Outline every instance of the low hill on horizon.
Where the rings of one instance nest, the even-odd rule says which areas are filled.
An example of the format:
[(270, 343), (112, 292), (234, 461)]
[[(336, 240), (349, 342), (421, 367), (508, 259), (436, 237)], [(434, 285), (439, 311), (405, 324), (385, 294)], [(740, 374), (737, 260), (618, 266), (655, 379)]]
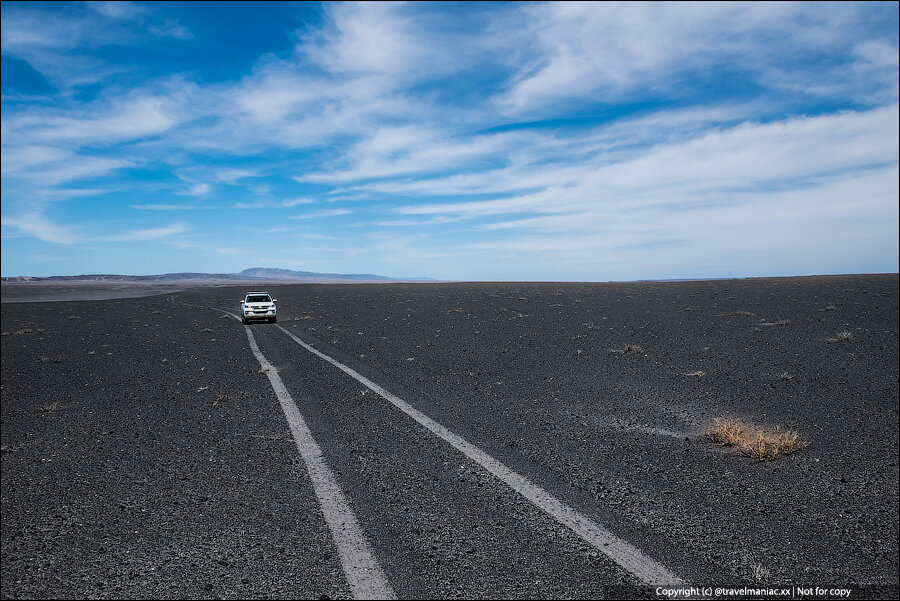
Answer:
[(44, 277), (28, 276), (2, 276), (2, 282), (177, 282), (181, 281), (238, 282), (257, 281), (264, 282), (308, 282), (313, 283), (359, 281), (436, 281), (431, 278), (424, 277), (410, 278), (395, 278), (373, 274), (345, 274), (298, 271), (277, 268), (255, 267), (236, 273), (200, 273), (190, 272), (153, 275), (90, 274), (68, 276), (48, 276)]

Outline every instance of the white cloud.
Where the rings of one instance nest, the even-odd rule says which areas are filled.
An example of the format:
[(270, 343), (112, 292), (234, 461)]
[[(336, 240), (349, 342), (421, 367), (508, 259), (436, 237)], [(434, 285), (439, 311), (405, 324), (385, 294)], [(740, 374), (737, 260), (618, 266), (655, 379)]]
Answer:
[(318, 65), (335, 74), (359, 76), (374, 76), (393, 79), (422, 64), (426, 56), (430, 55), (426, 41), (415, 28), (416, 18), (407, 12), (408, 7), (400, 3), (388, 2), (347, 2), (327, 5), (327, 24), (322, 29), (307, 33), (303, 38), (303, 45), (298, 48), (301, 53)]
[[(537, 217), (498, 226), (509, 226), (509, 236), (475, 243), (470, 247), (481, 252), (512, 253), (520, 262), (544, 260), (551, 256), (559, 271), (601, 268), (597, 276), (628, 279), (648, 277), (695, 277), (702, 274), (741, 275), (832, 272), (843, 263), (859, 263), (859, 256), (875, 256), (884, 248), (897, 247), (898, 169), (894, 166), (797, 190), (746, 194), (741, 203), (728, 203), (712, 207), (696, 207), (674, 212), (661, 205), (625, 210), (600, 206), (574, 213)], [(735, 273), (746, 261), (746, 255), (755, 256), (754, 265), (768, 265), (766, 273)], [(738, 255), (745, 255), (739, 264), (735, 262)]]
[(84, 21), (42, 11), (26, 10), (4, 10), (0, 35), (4, 51), (17, 55), (22, 55), (35, 48), (72, 48), (80, 44), (85, 38), (86, 30)]
[(20, 170), (7, 176), (13, 181), (24, 181), (33, 182), (37, 185), (31, 190), (32, 193), (43, 192), (54, 186), (74, 180), (97, 177), (133, 165), (130, 161), (118, 159), (70, 155), (65, 161), (57, 162), (53, 161), (39, 164), (30, 165), (27, 170)]
[(75, 228), (59, 225), (50, 221), (39, 210), (27, 213), (14, 216), (2, 216), (2, 225), (13, 227), (28, 235), (44, 241), (60, 244), (73, 244), (81, 239)]
[[(148, 40), (147, 31), (156, 28), (166, 29), (165, 25), (156, 25), (152, 19), (153, 11), (143, 5), (126, 2), (99, 2), (85, 4), (69, 3), (66, 10), (46, 10), (38, 3), (4, 3), (1, 28), (3, 52), (24, 60), (61, 90), (68, 90), (78, 85), (103, 81), (124, 71), (122, 67), (88, 56), (91, 50), (100, 46), (131, 45)], [(168, 27), (168, 35), (185, 33), (174, 27)]]
[(187, 190), (183, 190), (175, 193), (180, 195), (197, 196), (203, 196), (209, 193), (211, 188), (209, 184), (202, 182), (192, 184)]
[(428, 225), (437, 225), (461, 221), (464, 217), (454, 217), (438, 216), (431, 219), (417, 220), (413, 219), (378, 221), (372, 224), (379, 227), (416, 227)]
[[(13, 147), (5, 145), (2, 154), (2, 174), (6, 176), (31, 170), (36, 167), (59, 163), (65, 161), (73, 154), (69, 151), (50, 146), (29, 144), (23, 144)], [(3, 130), (7, 129), (5, 122)], [(4, 139), (7, 134), (4, 130)]]
[(320, 210), (298, 215), (291, 216), (291, 219), (315, 219), (349, 214), (352, 212), (347, 209), (332, 209), (330, 210)]
[(897, 68), (900, 63), (900, 54), (898, 54), (898, 48), (884, 41), (869, 41), (858, 44), (854, 49), (854, 53), (868, 62), (879, 67), (890, 67)]
[(257, 200), (250, 202), (238, 202), (234, 204), (234, 208), (246, 209), (250, 208), (254, 209), (265, 208), (291, 208), (297, 206), (316, 203), (315, 199), (306, 197), (299, 197), (287, 200), (265, 199)]
[(166, 237), (186, 232), (191, 228), (184, 224), (174, 224), (165, 227), (134, 230), (121, 234), (102, 237), (101, 241), (114, 242), (139, 241), (143, 241)]
[(261, 174), (251, 170), (236, 168), (231, 168), (218, 171), (214, 177), (217, 181), (233, 185), (244, 179), (261, 177)]
[(70, 245), (91, 241), (102, 242), (126, 242), (150, 240), (170, 236), (188, 231), (189, 227), (183, 224), (174, 224), (166, 227), (135, 230), (113, 235), (88, 235), (84, 226), (77, 226), (61, 225), (53, 222), (46, 217), (43, 212), (43, 206), (40, 209), (18, 215), (2, 216), (2, 225), (16, 228), (26, 234), (47, 242)]
[(727, 65), (733, 70), (743, 71), (746, 77), (772, 78), (767, 71), (778, 72), (785, 56), (798, 56), (782, 83), (813, 88), (803, 80), (820, 80), (821, 66), (814, 63), (807, 67), (802, 64), (809, 57), (844, 48), (848, 41), (848, 32), (854, 31), (859, 7), (847, 4), (831, 5), (827, 11), (812, 3), (768, 3), (551, 2), (530, 4), (510, 18), (515, 26), (510, 35), (517, 47), (525, 49), (525, 61), (516, 55), (518, 74), (507, 94), (500, 99), (500, 107), (515, 113), (552, 109), (554, 104), (589, 97), (615, 102), (636, 90), (668, 93), (676, 89), (683, 75), (713, 66)]
[(351, 165), (346, 169), (328, 172), (310, 173), (297, 177), (297, 181), (339, 183), (378, 178), (387, 178), (399, 175), (420, 175), (462, 168), (494, 155), (509, 152), (524, 136), (516, 134), (498, 134), (453, 138), (430, 127), (417, 126), (381, 127), (348, 149), (343, 160)]
[(305, 197), (292, 198), (292, 199), (285, 200), (280, 204), (285, 207), (291, 207), (299, 205), (308, 204), (312, 204), (316, 202), (315, 198)]
[(130, 1), (120, 1), (90, 1), (86, 3), (90, 8), (107, 17), (115, 19), (131, 19), (141, 15), (147, 14), (149, 10), (146, 6)]
[[(462, 214), (470, 217), (524, 212), (547, 213), (573, 211), (589, 206), (638, 207), (649, 204), (667, 205), (676, 208), (685, 203), (704, 205), (720, 202), (739, 202), (743, 194), (758, 188), (809, 185), (812, 180), (897, 161), (898, 136), (884, 134), (898, 129), (897, 106), (862, 112), (852, 112), (768, 123), (747, 123), (734, 127), (702, 133), (693, 138), (645, 148), (642, 154), (612, 163), (604, 152), (577, 162), (517, 165), (498, 173), (474, 174), (460, 178), (476, 193), (489, 189), (498, 190), (504, 182), (537, 190), (499, 199), (429, 204), (407, 205), (398, 210), (404, 214)], [(453, 182), (453, 178), (417, 182), (419, 193), (442, 194)], [(483, 188), (477, 187), (479, 177), (483, 177)]]
[(60, 142), (74, 139), (80, 142), (86, 142), (94, 140), (125, 140), (162, 133), (178, 123), (174, 113), (168, 106), (172, 103), (168, 98), (156, 97), (137, 97), (121, 100), (99, 114), (51, 118), (23, 117), (16, 126), (19, 131), (27, 131), (29, 136), (36, 140), (51, 142)]
[(131, 208), (138, 210), (165, 211), (178, 211), (187, 210), (210, 209), (215, 207), (202, 206), (191, 204), (171, 205), (173, 204), (143, 204), (141, 205), (131, 205)]
[(325, 96), (330, 95), (330, 91), (314, 78), (303, 76), (295, 72), (286, 63), (265, 68), (259, 73), (246, 79), (230, 94), (237, 109), (255, 121), (261, 123), (279, 123), (294, 112), (299, 111)]
[(153, 25), (148, 28), (150, 32), (159, 37), (170, 37), (181, 40), (193, 39), (193, 35), (189, 29), (181, 24), (177, 19), (167, 19), (162, 25)]

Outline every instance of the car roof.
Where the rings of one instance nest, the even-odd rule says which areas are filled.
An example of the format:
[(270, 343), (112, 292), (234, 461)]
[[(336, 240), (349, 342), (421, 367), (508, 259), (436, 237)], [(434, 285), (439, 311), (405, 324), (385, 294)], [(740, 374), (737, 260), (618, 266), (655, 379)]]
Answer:
[(264, 292), (249, 292), (245, 294), (248, 296), (251, 295), (267, 295), (270, 293)]

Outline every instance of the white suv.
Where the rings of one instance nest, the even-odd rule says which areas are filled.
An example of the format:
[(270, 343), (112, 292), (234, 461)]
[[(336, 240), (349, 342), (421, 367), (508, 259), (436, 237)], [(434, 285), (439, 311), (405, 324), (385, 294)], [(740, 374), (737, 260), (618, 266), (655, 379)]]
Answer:
[(255, 319), (265, 319), (272, 323), (277, 322), (276, 311), (276, 299), (272, 299), (268, 293), (264, 292), (248, 292), (241, 304), (242, 323), (246, 324)]

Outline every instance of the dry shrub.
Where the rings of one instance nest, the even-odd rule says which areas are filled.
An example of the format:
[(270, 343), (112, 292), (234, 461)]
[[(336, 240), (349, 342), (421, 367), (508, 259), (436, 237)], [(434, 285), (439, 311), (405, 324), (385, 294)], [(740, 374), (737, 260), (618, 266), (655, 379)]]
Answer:
[(753, 563), (751, 567), (752, 575), (754, 579), (758, 582), (764, 582), (770, 579), (771, 572), (761, 564), (757, 563)]
[(757, 431), (751, 440), (741, 447), (741, 453), (761, 461), (772, 461), (782, 455), (789, 455), (807, 447), (809, 443), (801, 438), (796, 432), (780, 430), (777, 426), (773, 431)]
[(842, 342), (846, 342), (852, 339), (852, 333), (848, 331), (842, 331), (837, 334), (837, 340)]
[(703, 436), (716, 444), (724, 446), (733, 446), (738, 444), (741, 440), (746, 428), (745, 424), (739, 419), (727, 418), (719, 418), (714, 421), (712, 425), (708, 426), (704, 432)]
[(641, 354), (645, 351), (640, 346), (633, 344), (628, 343), (625, 347), (623, 351), (624, 354)]
[(772, 428), (762, 428), (735, 418), (721, 418), (715, 420), (704, 432), (704, 437), (716, 444), (736, 447), (741, 454), (762, 461), (771, 461), (781, 456), (795, 453), (807, 447), (809, 442), (801, 438), (797, 432), (783, 429), (779, 426)]

